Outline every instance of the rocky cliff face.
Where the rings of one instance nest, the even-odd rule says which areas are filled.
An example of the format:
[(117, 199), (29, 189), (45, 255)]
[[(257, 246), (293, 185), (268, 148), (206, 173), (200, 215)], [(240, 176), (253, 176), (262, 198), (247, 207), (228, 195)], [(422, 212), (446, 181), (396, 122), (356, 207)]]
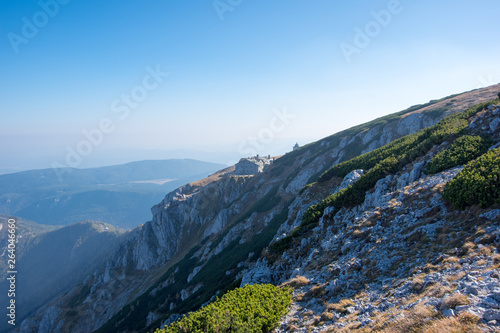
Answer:
[[(262, 174), (253, 177), (231, 175), (232, 169), (226, 169), (199, 182), (189, 184), (169, 193), (161, 203), (153, 207), (153, 219), (132, 232), (107, 262), (78, 286), (59, 296), (22, 324), (21, 332), (89, 332), (94, 330), (120, 332), (153, 330), (200, 306), (235, 283), (270, 282), (284, 282), (302, 275), (311, 281), (305, 288), (309, 291), (318, 286), (338, 299), (340, 291), (349, 297), (361, 287), (372, 282), (365, 279), (364, 274), (385, 276), (405, 263), (406, 257), (397, 251), (389, 258), (384, 254), (391, 249), (400, 249), (409, 239), (418, 244), (419, 236), (439, 237), (448, 213), (435, 190), (458, 171), (453, 170), (428, 178), (423, 178), (422, 170), (428, 156), (407, 167), (405, 172), (379, 182), (361, 207), (331, 216), (327, 209), (318, 228), (296, 248), (287, 251), (277, 258), (266, 255), (265, 249), (270, 243), (287, 235), (299, 224), (306, 209), (337, 189), (323, 188), (302, 192), (303, 187), (331, 166), (377, 148), (397, 138), (434, 124), (447, 114), (460, 111), (476, 103), (494, 99), (500, 85), (432, 102), (350, 129), (301, 148), (279, 159)], [(316, 315), (320, 309), (316, 303), (304, 306), (298, 301), (288, 321), (310, 310)], [(354, 183), (364, 171), (356, 170), (340, 184), (340, 188)], [(384, 236), (390, 217), (396, 221), (389, 226), (399, 238), (391, 240)], [(405, 265), (415, 267), (427, 259), (423, 254)], [(421, 217), (437, 220), (431, 223), (414, 222)], [(419, 196), (425, 192), (424, 197), (434, 202), (431, 206)], [(333, 228), (325, 221), (333, 221), (338, 227)], [(379, 242), (386, 246), (372, 249)], [(420, 247), (415, 247), (415, 252), (424, 250)]]
[[(184, 251), (186, 245), (195, 244), (201, 240), (204, 234), (216, 232), (227, 223), (227, 217), (234, 213), (238, 206), (234, 206), (228, 211), (225, 207), (239, 196), (245, 182), (244, 179), (223, 177), (232, 170), (228, 169), (215, 174), (201, 186), (195, 183), (184, 186), (168, 194), (162, 202), (152, 208), (153, 220), (132, 231), (104, 267), (87, 278), (84, 284), (63, 295), (37, 317), (24, 321), (20, 331), (46, 332), (55, 331), (89, 332), (99, 328), (143, 289), (147, 289), (151, 282), (150, 274), (162, 266), (180, 252)], [(67, 320), (68, 312), (78, 310), (80, 320)], [(205, 214), (198, 214), (194, 206)]]

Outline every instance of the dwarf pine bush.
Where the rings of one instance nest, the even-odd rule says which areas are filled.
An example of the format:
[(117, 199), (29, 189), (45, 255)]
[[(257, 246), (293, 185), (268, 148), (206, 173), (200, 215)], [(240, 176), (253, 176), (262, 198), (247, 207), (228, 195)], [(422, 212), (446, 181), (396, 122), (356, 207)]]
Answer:
[(490, 206), (495, 203), (500, 203), (500, 147), (488, 152), (477, 159), (470, 162), (464, 168), (453, 180), (448, 183), (444, 190), (443, 197), (452, 203), (457, 209), (464, 209), (469, 206), (476, 204), (483, 208)]
[(442, 151), (432, 158), (432, 160), (427, 164), (425, 172), (427, 174), (435, 174), (442, 171), (456, 166), (465, 164), (483, 154), (487, 150), (490, 140), (477, 136), (465, 135), (458, 138), (449, 148)]
[(282, 316), (286, 314), (287, 309), (291, 302), (292, 291), (289, 287), (282, 288), (267, 284), (265, 285), (247, 285), (242, 288), (238, 288), (227, 293), (219, 299), (203, 307), (197, 311), (189, 314), (178, 321), (173, 323), (164, 329), (157, 329), (155, 333), (219, 332), (268, 332), (275, 328), (279, 322)]

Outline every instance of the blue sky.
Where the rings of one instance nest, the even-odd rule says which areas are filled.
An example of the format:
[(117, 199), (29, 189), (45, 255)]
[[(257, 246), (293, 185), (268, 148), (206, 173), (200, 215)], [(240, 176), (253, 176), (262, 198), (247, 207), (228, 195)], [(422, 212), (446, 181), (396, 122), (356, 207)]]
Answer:
[[(0, 157), (0, 169), (45, 168), (56, 162), (67, 165), (68, 151), (81, 149), (80, 160), (73, 159), (73, 166), (81, 167), (114, 163), (145, 158), (194, 157), (210, 156), (223, 163), (252, 152), (277, 154), (286, 151), (294, 141), (305, 144), (362, 122), (440, 97), (500, 82), (498, 16), (500, 5), (499, 1), (456, 1), (392, 0), (388, 1), (224, 0), (154, 0), (146, 1), (44, 0), (40, 1), (4, 0), (0, 3)], [(113, 124), (89, 146), (81, 142), (90, 140), (81, 132), (95, 133), (103, 119)], [(121, 98), (134, 93), (137, 99), (126, 115), (116, 109), (126, 105)], [(156, 71), (162, 73), (156, 82), (150, 73)], [(346, 56), (345, 45), (357, 49)], [(281, 123), (278, 114), (290, 116)]]

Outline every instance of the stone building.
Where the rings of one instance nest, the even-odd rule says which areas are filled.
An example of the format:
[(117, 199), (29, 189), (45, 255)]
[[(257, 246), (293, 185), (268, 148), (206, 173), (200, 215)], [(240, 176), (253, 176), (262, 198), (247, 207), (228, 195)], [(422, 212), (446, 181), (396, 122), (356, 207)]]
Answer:
[(273, 160), (269, 154), (267, 157), (260, 157), (258, 155), (254, 157), (242, 158), (235, 166), (235, 170), (234, 175), (256, 175), (263, 172), (266, 167), (272, 164)]

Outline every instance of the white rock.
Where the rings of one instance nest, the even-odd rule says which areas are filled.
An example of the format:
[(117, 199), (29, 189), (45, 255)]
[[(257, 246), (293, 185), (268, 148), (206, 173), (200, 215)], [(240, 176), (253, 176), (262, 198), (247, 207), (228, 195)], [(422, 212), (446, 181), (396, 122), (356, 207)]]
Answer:
[(358, 169), (350, 172), (349, 174), (344, 177), (343, 181), (340, 186), (340, 189), (346, 188), (351, 185), (355, 182), (364, 174), (364, 170), (360, 169)]
[(500, 126), (500, 120), (499, 118), (495, 118), (492, 122), (491, 120), (490, 127), (490, 129), (493, 133), (497, 128), (499, 124)]
[(450, 317), (455, 315), (454, 311), (451, 309), (447, 309), (443, 311), (442, 310), (442, 314), (446, 317)]

